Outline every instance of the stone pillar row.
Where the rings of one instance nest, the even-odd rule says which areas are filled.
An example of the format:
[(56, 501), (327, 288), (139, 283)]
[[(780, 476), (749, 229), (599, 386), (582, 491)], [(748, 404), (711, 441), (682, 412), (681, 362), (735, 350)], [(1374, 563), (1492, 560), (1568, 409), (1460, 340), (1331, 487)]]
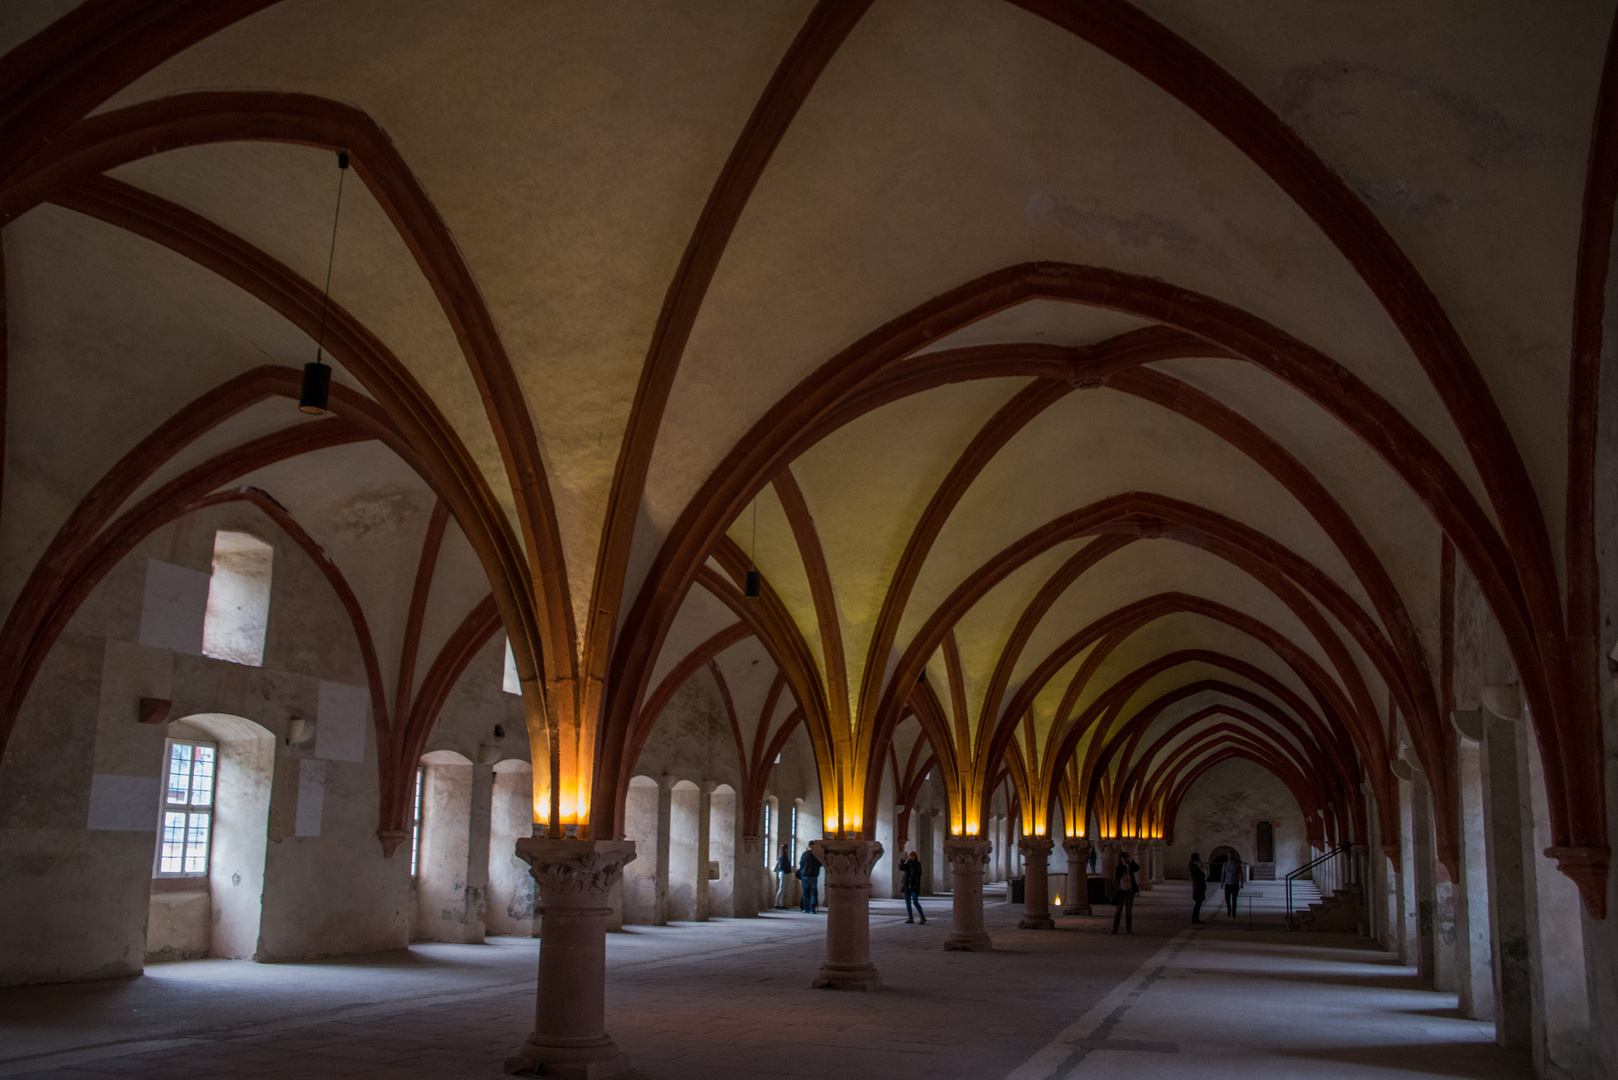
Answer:
[[(538, 890), (541, 945), (534, 1030), (505, 1065), (507, 1073), (527, 1072), (586, 1080), (627, 1072), (631, 1065), (605, 1030), (605, 938), (613, 888), (637, 853), (634, 842), (540, 837), (519, 839), (515, 851), (528, 864)], [(870, 991), (882, 985), (869, 949), (869, 900), (872, 870), (885, 849), (876, 841), (825, 839), (809, 843), (822, 865), (827, 899), (826, 956), (811, 986)], [(952, 838), (944, 842), (953, 877), (953, 928), (944, 949), (978, 951), (993, 948), (983, 923), (982, 878), (994, 845), (988, 839)], [(1054, 844), (1048, 837), (1025, 837), (1019, 842), (1028, 877), (1023, 927), (1051, 928), (1046, 862)], [(745, 866), (756, 868), (760, 838), (746, 835), (739, 842)], [(1069, 855), (1082, 874), (1086, 848), (1073, 847)], [(742, 911), (757, 911), (743, 897)]]

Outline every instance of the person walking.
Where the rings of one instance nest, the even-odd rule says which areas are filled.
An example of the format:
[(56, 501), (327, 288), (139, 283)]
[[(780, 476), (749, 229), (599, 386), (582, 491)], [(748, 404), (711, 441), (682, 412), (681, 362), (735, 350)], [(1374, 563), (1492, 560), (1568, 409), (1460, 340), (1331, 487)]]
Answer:
[(1132, 934), (1132, 924), (1133, 904), (1135, 897), (1140, 891), (1138, 880), (1138, 874), (1141, 868), (1131, 854), (1121, 852), (1115, 874), (1115, 885), (1116, 889), (1114, 901), (1115, 910), (1112, 934), (1118, 933), (1121, 919), (1125, 925), (1126, 933)]
[(1222, 879), (1225, 903), (1229, 916), (1234, 919), (1237, 915), (1239, 894), (1244, 880), (1244, 868), (1237, 854), (1232, 854), (1225, 862)]
[(1193, 924), (1202, 924), (1200, 917), (1201, 908), (1206, 899), (1207, 883), (1208, 874), (1199, 853), (1193, 852), (1188, 865), (1189, 874), (1192, 885), (1193, 912), (1192, 919)]
[(790, 888), (789, 883), (792, 879), (794, 868), (789, 852), (789, 844), (783, 843), (780, 847), (779, 857), (773, 869), (779, 878), (778, 891), (774, 908), (785, 910), (789, 905), (790, 897)]
[(907, 923), (914, 923), (918, 917), (922, 925), (927, 921), (919, 899), (922, 874), (922, 866), (916, 852), (910, 851), (899, 865), (901, 876), (901, 891), (906, 903), (907, 913)]
[(799, 860), (798, 876), (802, 886), (802, 896), (801, 911), (810, 914), (818, 914), (818, 878), (822, 864), (810, 849), (806, 848)]

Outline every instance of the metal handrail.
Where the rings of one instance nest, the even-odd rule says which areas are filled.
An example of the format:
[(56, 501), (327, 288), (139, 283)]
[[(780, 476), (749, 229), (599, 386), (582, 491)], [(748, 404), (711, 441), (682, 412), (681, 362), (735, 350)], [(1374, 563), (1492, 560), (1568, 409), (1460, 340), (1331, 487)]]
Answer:
[[(1324, 853), (1310, 862), (1289, 873), (1285, 878), (1286, 896), (1286, 919), (1289, 929), (1293, 927), (1293, 882), (1301, 878), (1308, 872), (1311, 876), (1315, 868), (1345, 854), (1352, 855), (1355, 846), (1352, 841)], [(1348, 884), (1357, 884), (1353, 879), (1356, 875), (1350, 872)], [(1356, 867), (1351, 857), (1350, 866), (1351, 871)]]

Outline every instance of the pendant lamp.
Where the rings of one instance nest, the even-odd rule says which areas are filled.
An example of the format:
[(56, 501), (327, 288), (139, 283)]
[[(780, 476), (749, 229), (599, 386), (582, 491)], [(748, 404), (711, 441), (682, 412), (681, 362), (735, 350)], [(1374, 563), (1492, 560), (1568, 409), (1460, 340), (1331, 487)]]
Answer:
[(349, 164), (349, 155), (345, 150), (338, 153), (339, 183), (328, 262), (328, 273), (323, 297), (320, 328), (317, 338), (317, 354), (315, 360), (304, 365), (299, 404), (299, 410), (307, 414), (320, 415), (327, 411), (332, 370), (322, 359), (324, 332), (329, 306), (329, 296), (344, 178)]

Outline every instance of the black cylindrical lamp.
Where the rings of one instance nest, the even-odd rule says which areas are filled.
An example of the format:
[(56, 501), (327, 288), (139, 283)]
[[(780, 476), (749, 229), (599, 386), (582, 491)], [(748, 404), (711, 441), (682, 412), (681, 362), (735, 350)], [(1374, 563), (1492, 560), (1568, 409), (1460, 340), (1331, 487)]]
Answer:
[(349, 155), (346, 150), (338, 153), (339, 181), (328, 260), (328, 271), (322, 301), (320, 326), (317, 336), (317, 355), (315, 360), (304, 365), (300, 393), (299, 408), (301, 412), (312, 415), (322, 415), (328, 411), (332, 368), (323, 361), (324, 332), (328, 314), (330, 289), (342, 195), (343, 179), (349, 166)]
[(299, 410), (307, 414), (318, 415), (327, 413), (332, 370), (330, 366), (318, 360), (304, 364), (299, 405)]
[(744, 597), (754, 599), (759, 598), (761, 594), (761, 573), (755, 568), (751, 568), (746, 572), (744, 586)]

